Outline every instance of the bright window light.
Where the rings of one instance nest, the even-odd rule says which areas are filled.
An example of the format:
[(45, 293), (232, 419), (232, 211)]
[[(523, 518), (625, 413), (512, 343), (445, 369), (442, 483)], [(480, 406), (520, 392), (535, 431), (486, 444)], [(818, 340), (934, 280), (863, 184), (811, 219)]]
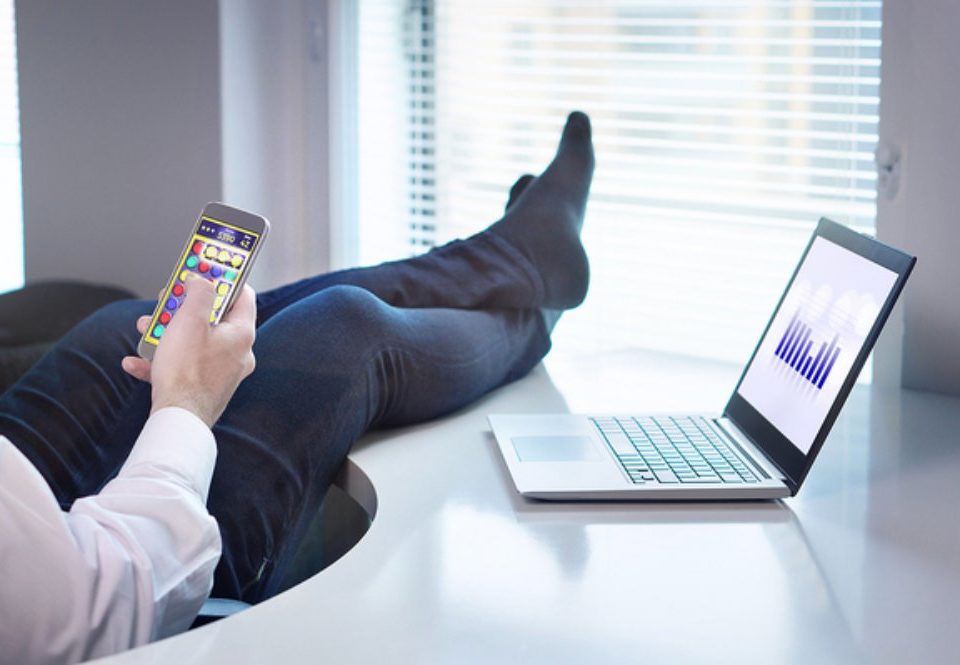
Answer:
[(0, 240), (0, 292), (22, 287), (24, 280), (20, 140), (18, 107), (16, 48), (13, 0), (0, 0)]
[(876, 198), (873, 153), (877, 141), (880, 64), (880, 2), (801, 0), (542, 0), (474, 2), (470, 0), (362, 0), (360, 27), (360, 255), (366, 262), (412, 254), (449, 239), (474, 233), (500, 216), (509, 185), (523, 172), (538, 173), (552, 156), (566, 112), (580, 108), (593, 118), (597, 166), (583, 237), (591, 260), (592, 281), (587, 303), (560, 320), (554, 347), (600, 352), (635, 347), (734, 362), (745, 362), (821, 215), (868, 233), (875, 229)]

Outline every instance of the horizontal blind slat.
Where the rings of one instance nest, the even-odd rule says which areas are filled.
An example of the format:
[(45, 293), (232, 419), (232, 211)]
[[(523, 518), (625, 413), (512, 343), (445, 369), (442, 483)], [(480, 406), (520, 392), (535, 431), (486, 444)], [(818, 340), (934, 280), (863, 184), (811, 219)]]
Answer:
[[(595, 276), (583, 310), (565, 315), (554, 341), (594, 349), (639, 346), (739, 360), (748, 353), (819, 215), (829, 215), (864, 232), (873, 231), (876, 201), (874, 159), (879, 110), (881, 2), (745, 0), (528, 0), (522, 3), (490, 0), (480, 12), (470, 0), (361, 0), (367, 4), (402, 7), (408, 78), (401, 114), (407, 121), (396, 187), (406, 204), (407, 251), (416, 252), (452, 237), (472, 234), (501, 214), (509, 184), (522, 172), (538, 172), (553, 154), (563, 115), (574, 107), (588, 111), (593, 119), (597, 166), (583, 233)], [(397, 56), (395, 35), (377, 46)], [(371, 92), (382, 114), (390, 101)], [(655, 311), (656, 326), (645, 320)]]

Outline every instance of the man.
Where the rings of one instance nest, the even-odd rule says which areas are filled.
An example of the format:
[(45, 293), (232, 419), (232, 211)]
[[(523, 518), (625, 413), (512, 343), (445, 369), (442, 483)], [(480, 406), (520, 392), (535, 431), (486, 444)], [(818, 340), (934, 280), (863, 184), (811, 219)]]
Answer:
[(214, 294), (203, 279), (189, 283), (185, 304), (166, 332), (152, 364), (134, 355), (138, 336), (147, 324), (154, 302), (128, 301), (105, 307), (72, 330), (0, 400), (0, 555), (5, 577), (0, 589), (0, 658), (4, 663), (71, 662), (113, 652), (187, 629), (212, 587), (214, 595), (256, 602), (273, 595), (305, 529), (352, 444), (368, 429), (421, 422), (458, 409), (493, 389), (528, 373), (550, 349), (550, 332), (562, 310), (577, 306), (587, 294), (588, 264), (579, 236), (593, 169), (589, 120), (576, 112), (569, 117), (555, 158), (540, 177), (524, 176), (512, 187), (505, 215), (484, 232), (408, 260), (314, 277), (256, 296), (247, 287), (218, 327), (206, 325)]

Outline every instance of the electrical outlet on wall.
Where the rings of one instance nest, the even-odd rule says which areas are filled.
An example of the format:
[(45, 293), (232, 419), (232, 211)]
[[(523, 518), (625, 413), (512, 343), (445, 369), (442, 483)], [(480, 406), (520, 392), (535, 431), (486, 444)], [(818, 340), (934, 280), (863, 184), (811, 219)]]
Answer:
[(901, 170), (901, 150), (899, 146), (881, 141), (875, 152), (875, 160), (878, 177), (878, 194), (888, 200), (893, 200), (899, 191)]

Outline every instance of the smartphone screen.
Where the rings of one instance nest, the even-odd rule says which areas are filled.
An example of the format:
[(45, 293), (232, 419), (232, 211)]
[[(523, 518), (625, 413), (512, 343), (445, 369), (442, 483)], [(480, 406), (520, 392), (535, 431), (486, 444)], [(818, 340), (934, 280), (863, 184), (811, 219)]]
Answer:
[(169, 282), (143, 339), (145, 343), (157, 346), (170, 322), (183, 302), (185, 291), (185, 284), (188, 274), (194, 273), (210, 281), (215, 285), (216, 295), (210, 318), (211, 325), (217, 323), (230, 306), (235, 291), (244, 283), (245, 272), (255, 255), (262, 237), (261, 233), (240, 227), (204, 213), (202, 214)]

